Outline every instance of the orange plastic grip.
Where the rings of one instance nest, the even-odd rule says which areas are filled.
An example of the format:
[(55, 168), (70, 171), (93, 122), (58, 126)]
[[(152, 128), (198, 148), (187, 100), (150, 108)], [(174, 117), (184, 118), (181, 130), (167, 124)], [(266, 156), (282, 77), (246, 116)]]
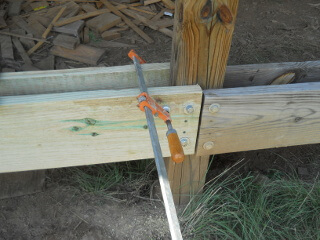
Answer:
[(177, 133), (175, 132), (171, 132), (173, 133), (169, 133), (167, 136), (168, 141), (171, 155), (172, 160), (177, 163), (180, 163), (184, 161), (185, 157), (183, 149), (179, 138)]
[(146, 61), (138, 55), (135, 51), (135, 50), (132, 49), (128, 54), (129, 58), (133, 60), (133, 57), (136, 57), (139, 62), (141, 63), (139, 64), (143, 64), (147, 62)]

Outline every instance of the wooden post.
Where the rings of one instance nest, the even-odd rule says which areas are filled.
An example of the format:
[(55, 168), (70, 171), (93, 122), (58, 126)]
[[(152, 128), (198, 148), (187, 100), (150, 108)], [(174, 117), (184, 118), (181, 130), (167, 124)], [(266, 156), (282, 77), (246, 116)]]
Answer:
[[(203, 89), (222, 88), (225, 74), (226, 68), (238, 6), (238, 0), (176, 0), (175, 21), (171, 66), (171, 83), (174, 85), (182, 85), (199, 84)], [(190, 156), (181, 164), (174, 164), (170, 159), (166, 159), (166, 165), (171, 184), (173, 194), (177, 204), (184, 204), (188, 202), (191, 195), (201, 191), (204, 185), (210, 156), (198, 157), (194, 156)]]

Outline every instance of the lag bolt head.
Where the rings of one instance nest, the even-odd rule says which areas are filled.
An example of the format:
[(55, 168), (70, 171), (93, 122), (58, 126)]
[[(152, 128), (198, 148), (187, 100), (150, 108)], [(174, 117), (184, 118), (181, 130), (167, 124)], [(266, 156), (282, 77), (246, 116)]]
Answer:
[(209, 150), (213, 148), (214, 146), (214, 142), (210, 141), (208, 142), (207, 142), (203, 144), (203, 148), (206, 150)]
[(189, 145), (190, 141), (188, 138), (184, 137), (180, 139), (180, 140), (182, 147), (187, 147)]
[(220, 110), (221, 106), (218, 104), (211, 104), (209, 107), (209, 111), (212, 113), (216, 113)]
[(185, 106), (184, 111), (185, 114), (192, 114), (194, 112), (194, 108), (193, 105), (189, 104)]

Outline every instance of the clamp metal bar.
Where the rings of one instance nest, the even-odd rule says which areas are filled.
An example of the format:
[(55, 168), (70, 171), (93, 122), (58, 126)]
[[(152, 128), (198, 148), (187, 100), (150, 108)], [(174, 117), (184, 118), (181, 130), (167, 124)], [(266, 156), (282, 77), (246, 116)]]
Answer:
[[(160, 184), (165, 208), (170, 230), (171, 236), (173, 240), (183, 240), (182, 236), (179, 223), (173, 198), (167, 174), (166, 169), (158, 136), (152, 112), (148, 107), (144, 107), (145, 109), (145, 113), (148, 127), (153, 149)], [(140, 63), (134, 56), (133, 61), (138, 75), (140, 90), (142, 92), (147, 92), (147, 88), (144, 79)]]

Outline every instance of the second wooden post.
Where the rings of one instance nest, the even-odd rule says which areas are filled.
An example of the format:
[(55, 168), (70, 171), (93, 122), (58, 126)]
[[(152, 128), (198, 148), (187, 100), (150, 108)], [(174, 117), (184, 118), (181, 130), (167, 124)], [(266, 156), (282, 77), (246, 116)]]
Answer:
[[(222, 88), (233, 34), (238, 5), (238, 0), (176, 0), (175, 21), (171, 66), (171, 81), (172, 85), (186, 85), (199, 84), (203, 89)], [(166, 165), (172, 190), (176, 204), (183, 204), (187, 203), (192, 195), (201, 191), (204, 185), (210, 156), (201, 157), (193, 156), (188, 156), (184, 162), (180, 164), (176, 164), (169, 159), (166, 159)]]

